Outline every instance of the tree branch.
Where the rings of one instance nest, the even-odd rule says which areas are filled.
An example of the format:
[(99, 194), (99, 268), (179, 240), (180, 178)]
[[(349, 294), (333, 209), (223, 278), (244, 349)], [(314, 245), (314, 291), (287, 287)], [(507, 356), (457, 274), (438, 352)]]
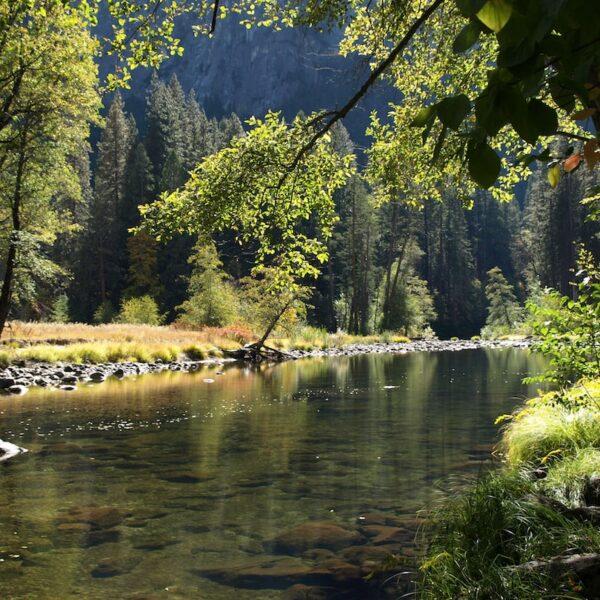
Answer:
[(214, 33), (215, 29), (216, 29), (217, 19), (219, 7), (219, 1), (221, 0), (214, 0), (214, 4), (212, 16), (211, 25), (209, 32), (210, 34)]
[(411, 41), (421, 27), (441, 5), (445, 0), (434, 0), (430, 6), (426, 8), (384, 60), (372, 71), (370, 75), (360, 88), (341, 109), (329, 112), (320, 116), (333, 115), (320, 129), (318, 129), (309, 140), (298, 152), (287, 171), (282, 177), (279, 184), (281, 186), (290, 172), (296, 169), (305, 155), (313, 149), (318, 140), (331, 130), (334, 124), (344, 118), (360, 101), (374, 84), (394, 62)]

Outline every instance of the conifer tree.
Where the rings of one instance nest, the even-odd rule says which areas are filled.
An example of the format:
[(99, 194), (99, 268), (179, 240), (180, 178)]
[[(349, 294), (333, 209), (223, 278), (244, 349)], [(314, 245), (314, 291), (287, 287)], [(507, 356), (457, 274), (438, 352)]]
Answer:
[(429, 202), (425, 204), (424, 215), (423, 247), (426, 253), (425, 260), (427, 279), (431, 291), (435, 298), (435, 306), (438, 317), (434, 325), (437, 332), (443, 336), (472, 335), (478, 332), (484, 320), (482, 312), (482, 292), (480, 283), (476, 276), (476, 270), (464, 212), (461, 202), (450, 195), (442, 202)]
[(239, 303), (236, 293), (227, 275), (222, 269), (222, 264), (219, 258), (215, 244), (211, 241), (198, 241), (194, 247), (193, 253), (189, 260), (192, 270), (188, 285), (188, 299), (178, 307), (180, 314), (179, 321), (195, 326), (223, 326), (232, 323), (238, 315)]
[(118, 219), (124, 199), (126, 180), (126, 165), (134, 140), (135, 131), (129, 118), (125, 115), (123, 99), (118, 92), (110, 105), (105, 126), (97, 150), (97, 163), (92, 210), (92, 221), (93, 235), (98, 264), (98, 272), (97, 276), (101, 302), (118, 302), (118, 291), (121, 266), (118, 251), (118, 243), (120, 224)]
[(497, 266), (487, 271), (488, 279), (485, 289), (485, 293), (488, 304), (488, 314), (486, 322), (486, 326), (483, 332), (486, 336), (499, 335), (509, 333), (514, 330), (521, 317), (521, 311), (512, 287), (506, 279), (502, 272)]

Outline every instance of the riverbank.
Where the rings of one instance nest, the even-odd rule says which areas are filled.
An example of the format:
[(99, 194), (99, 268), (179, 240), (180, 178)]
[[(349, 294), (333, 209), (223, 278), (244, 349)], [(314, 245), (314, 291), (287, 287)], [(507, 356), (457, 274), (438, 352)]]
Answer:
[[(6, 364), (0, 371), (0, 392), (7, 394), (24, 394), (32, 387), (57, 388), (66, 391), (73, 391), (80, 385), (100, 383), (111, 377), (121, 378), (165, 371), (175, 371), (192, 372), (207, 364), (222, 365), (233, 360), (226, 358), (223, 349), (216, 348), (206, 356), (193, 349), (174, 349), (170, 352), (154, 354), (147, 348), (145, 360), (132, 360), (136, 353), (125, 343), (115, 351), (111, 342), (99, 347), (96, 342), (94, 351), (82, 349), (82, 343), (70, 345), (31, 346), (29, 353), (16, 353), (13, 361)], [(396, 353), (458, 351), (490, 348), (527, 347), (529, 340), (417, 340), (393, 342), (352, 343), (336, 347), (309, 349), (290, 348), (285, 355), (291, 359), (348, 356), (375, 353)], [(46, 356), (57, 360), (42, 360)], [(59, 360), (65, 356), (68, 360)]]
[(600, 598), (600, 380), (583, 381), (564, 394), (550, 393), (530, 401), (508, 418), (497, 453), (505, 460), (502, 468), (481, 478), (467, 491), (455, 495), (434, 514), (424, 535), (426, 548), (421, 567), (423, 578), (423, 597), (437, 600), (461, 597), (512, 598)]

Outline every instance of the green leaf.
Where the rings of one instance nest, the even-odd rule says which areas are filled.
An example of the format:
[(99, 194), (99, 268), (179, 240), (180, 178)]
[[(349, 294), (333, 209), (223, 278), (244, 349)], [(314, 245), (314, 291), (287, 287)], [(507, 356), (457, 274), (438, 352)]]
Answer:
[(530, 144), (535, 144), (538, 136), (538, 132), (535, 121), (530, 115), (529, 106), (523, 95), (513, 86), (506, 86), (499, 95), (498, 102), (502, 111), (515, 130), (521, 138)]
[(481, 29), (479, 25), (476, 21), (471, 21), (464, 27), (455, 39), (453, 45), (453, 49), (455, 53), (460, 53), (465, 52), (477, 42)]
[(504, 0), (488, 0), (482, 8), (477, 12), (477, 16), (480, 21), (490, 29), (496, 33), (502, 30), (510, 18), (512, 11), (512, 6)]
[(497, 104), (498, 98), (495, 87), (485, 89), (475, 101), (475, 111), (478, 124), (484, 129), (486, 133), (492, 136), (496, 135), (505, 123), (507, 123), (507, 119), (504, 114), (499, 108)]
[(436, 106), (430, 106), (421, 108), (413, 120), (410, 124), (410, 126), (415, 127), (423, 127), (431, 121), (435, 115), (436, 111)]
[(558, 127), (558, 118), (555, 110), (547, 105), (543, 102), (537, 99), (531, 99), (528, 104), (528, 112), (539, 135), (547, 136), (555, 134)]
[(464, 119), (471, 109), (471, 102), (465, 94), (461, 94), (456, 96), (445, 98), (436, 105), (438, 116), (442, 123), (452, 129), (457, 130)]
[(469, 173), (471, 177), (477, 184), (486, 189), (490, 187), (497, 179), (500, 173), (501, 167), (501, 163), (500, 159), (496, 153), (487, 143), (483, 142), (484, 143), (472, 144), (469, 148), (467, 155)]
[(549, 168), (547, 176), (548, 176), (548, 180), (552, 188), (556, 188), (560, 180), (561, 173), (559, 164), (555, 164), (555, 165)]

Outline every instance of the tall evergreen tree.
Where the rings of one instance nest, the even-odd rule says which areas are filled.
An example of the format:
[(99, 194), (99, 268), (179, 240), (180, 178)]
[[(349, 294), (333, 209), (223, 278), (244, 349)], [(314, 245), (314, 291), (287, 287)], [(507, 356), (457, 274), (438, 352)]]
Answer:
[(488, 302), (488, 314), (485, 327), (483, 331), (488, 336), (500, 335), (510, 333), (518, 323), (521, 317), (521, 312), (512, 287), (504, 276), (500, 268), (495, 267), (487, 272), (488, 279), (485, 288), (485, 295)]
[(119, 217), (123, 202), (126, 182), (126, 167), (135, 134), (131, 120), (125, 115), (122, 96), (117, 92), (109, 108), (105, 126), (97, 150), (97, 162), (92, 209), (92, 225), (94, 242), (98, 260), (98, 282), (100, 302), (119, 303), (119, 285), (123, 275), (118, 246), (120, 228)]

